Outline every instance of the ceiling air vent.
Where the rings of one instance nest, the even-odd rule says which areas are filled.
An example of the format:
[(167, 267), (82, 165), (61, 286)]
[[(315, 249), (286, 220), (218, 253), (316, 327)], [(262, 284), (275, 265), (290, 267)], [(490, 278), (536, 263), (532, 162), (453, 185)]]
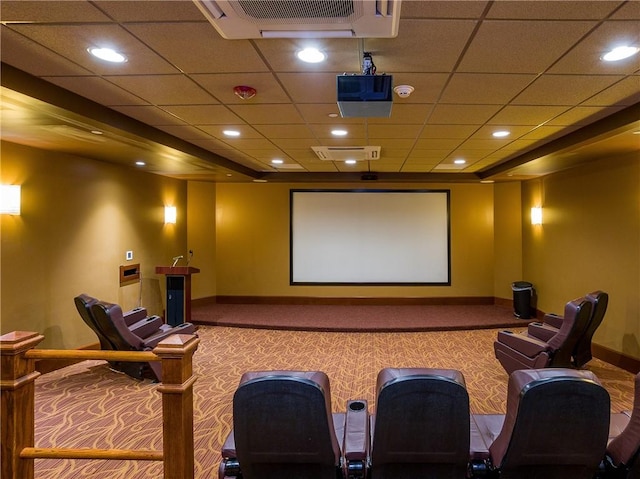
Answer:
[(400, 0), (214, 0), (192, 0), (223, 38), (230, 39), (357, 37), (368, 38), (385, 38), (397, 36), (400, 13)]
[(381, 146), (349, 147), (331, 147), (315, 146), (311, 149), (315, 152), (319, 159), (327, 161), (344, 161), (350, 159), (358, 161), (372, 160), (376, 160), (380, 158), (380, 154)]

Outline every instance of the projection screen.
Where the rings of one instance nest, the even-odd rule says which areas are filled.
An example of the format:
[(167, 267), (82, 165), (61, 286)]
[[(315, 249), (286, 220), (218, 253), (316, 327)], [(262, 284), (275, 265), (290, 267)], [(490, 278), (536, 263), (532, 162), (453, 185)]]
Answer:
[(294, 285), (395, 285), (450, 285), (450, 259), (449, 190), (303, 190), (291, 189), (290, 194), (290, 283)]

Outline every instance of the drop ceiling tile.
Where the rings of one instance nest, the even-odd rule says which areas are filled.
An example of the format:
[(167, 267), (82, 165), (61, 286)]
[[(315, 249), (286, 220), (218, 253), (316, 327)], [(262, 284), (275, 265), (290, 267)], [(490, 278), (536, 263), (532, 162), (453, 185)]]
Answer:
[(451, 151), (457, 147), (461, 144), (461, 139), (420, 139), (416, 141), (415, 148), (419, 150), (441, 150), (447, 149)]
[(164, 0), (154, 1), (110, 1), (100, 0), (98, 4), (100, 8), (112, 17), (119, 22), (159, 22), (166, 21), (170, 22), (185, 21), (194, 21), (207, 22), (203, 15), (195, 5), (195, 3), (181, 0), (177, 1)]
[(444, 18), (448, 19), (455, 18), (475, 18), (480, 17), (489, 2), (483, 1), (441, 1), (433, 0), (426, 2), (422, 0), (403, 0), (401, 4), (401, 16), (408, 19), (415, 18)]
[(422, 138), (440, 138), (447, 139), (445, 138), (463, 139), (468, 137), (478, 130), (482, 126), (478, 125), (469, 125), (465, 124), (461, 125), (452, 125), (448, 124), (438, 125), (430, 125), (425, 126), (420, 136)]
[(524, 91), (511, 102), (512, 105), (548, 105), (552, 99), (553, 104), (570, 106), (581, 102), (604, 90), (617, 81), (623, 78), (619, 76), (596, 76), (574, 75), (542, 75)]
[(305, 150), (312, 151), (311, 148), (313, 146), (323, 146), (318, 144), (318, 140), (314, 139), (275, 139), (275, 137), (272, 141), (277, 147), (283, 150), (293, 157), (293, 150)]
[[(12, 29), (45, 47), (57, 52), (65, 58), (96, 74), (103, 75), (148, 74), (158, 74), (177, 73), (176, 68), (156, 54), (140, 41), (120, 26), (113, 24), (93, 24), (90, 29), (85, 25), (68, 25), (18, 24), (12, 25)], [(102, 47), (104, 46), (114, 46), (128, 58), (127, 62), (116, 64), (105, 62), (94, 57), (86, 50), (93, 47)]]
[(383, 150), (381, 154), (385, 154), (384, 152), (397, 149), (400, 150), (411, 149), (414, 144), (414, 140), (410, 139), (378, 139), (373, 142), (367, 143), (371, 146), (381, 146)]
[(184, 124), (184, 121), (174, 115), (154, 106), (116, 106), (118, 105), (110, 107), (113, 109), (133, 118), (153, 126), (168, 125), (177, 125)]
[[(324, 72), (353, 73), (360, 73), (362, 68), (362, 55), (359, 45), (360, 39), (301, 39), (260, 39), (253, 41), (257, 49), (268, 64), (274, 71), (283, 72), (318, 73)], [(326, 54), (326, 60), (322, 62), (313, 64), (303, 62), (296, 57), (297, 52), (312, 45)]]
[(409, 124), (417, 124), (422, 125), (434, 107), (432, 104), (414, 104), (406, 102), (403, 100), (395, 100), (392, 106), (391, 115), (389, 118), (377, 117), (368, 118), (367, 121), (370, 124), (389, 124), (394, 123), (411, 125)]
[[(86, 75), (92, 75), (91, 71), (60, 55), (47, 48), (37, 44), (21, 35), (5, 25), (0, 25), (0, 32), (1, 38), (0, 45), (2, 62), (6, 63), (33, 75), (73, 75), (77, 76)], [(4, 2), (2, 7), (4, 10)]]
[(630, 21), (610, 21), (604, 22), (550, 68), (549, 73), (587, 74), (612, 75), (630, 74), (640, 68), (640, 56), (636, 55), (627, 59), (617, 62), (605, 62), (601, 60), (602, 56), (614, 47), (623, 44), (637, 45), (640, 40), (640, 20)]
[(243, 120), (228, 110), (225, 106), (219, 105), (172, 105), (163, 107), (164, 110), (174, 115), (187, 123), (195, 125), (228, 124), (243, 124)]
[(396, 105), (413, 104), (434, 103), (438, 100), (450, 74), (442, 73), (414, 73), (400, 72), (398, 73), (393, 73), (393, 83), (394, 87), (400, 85), (408, 85), (414, 87), (415, 90), (406, 98), (402, 98), (393, 92), (394, 108)]
[(389, 138), (396, 139), (415, 139), (420, 133), (423, 126), (418, 124), (412, 125), (405, 124), (397, 125), (381, 125), (373, 124), (368, 126), (368, 137), (370, 141), (377, 141), (377, 139)]
[(452, 150), (450, 149), (435, 150), (435, 149), (424, 150), (414, 149), (408, 156), (408, 161), (415, 162), (415, 161), (432, 162), (438, 162), (447, 157), (448, 157)]
[(298, 162), (319, 161), (317, 156), (310, 147), (307, 149), (291, 149), (287, 150), (287, 155), (293, 159)]
[(611, 19), (622, 20), (640, 20), (640, 2), (636, 1), (625, 1), (622, 5), (611, 17)]
[(237, 150), (241, 151), (252, 156), (252, 150), (258, 150), (273, 149), (274, 147), (273, 143), (267, 139), (263, 138), (227, 138), (225, 139), (219, 139), (230, 146)]
[(583, 102), (581, 106), (597, 106), (606, 107), (612, 105), (630, 106), (636, 103), (640, 102), (640, 77), (636, 76), (628, 76), (619, 82), (613, 85)]
[(399, 26), (400, 34), (395, 38), (373, 38), (364, 40), (364, 50), (372, 52), (377, 73), (395, 74), (393, 72), (449, 72), (457, 62), (476, 24), (474, 20), (433, 20), (405, 19), (401, 18)]
[[(238, 124), (228, 123), (209, 125), (204, 124), (197, 126), (200, 130), (212, 136), (224, 141), (248, 138), (264, 138), (264, 136), (258, 131), (249, 125), (241, 123)], [(241, 135), (237, 138), (228, 136), (224, 134), (224, 130), (234, 130), (239, 132)]]
[(66, 23), (105, 22), (110, 22), (111, 19), (89, 2), (47, 2), (45, 9), (42, 0), (31, 1), (23, 0), (14, 1), (8, 0), (2, 0), (2, 22), (9, 22), (32, 23), (43, 23), (62, 22)]
[[(340, 123), (359, 124), (364, 124), (363, 118), (344, 118), (340, 117), (339, 111), (336, 101), (330, 103), (316, 104), (301, 104), (297, 105), (299, 111), (306, 123), (325, 123), (336, 124)], [(335, 117), (329, 117), (330, 113), (336, 115)]]
[(245, 104), (241, 105), (230, 105), (229, 108), (242, 119), (248, 123), (258, 125), (263, 124), (289, 124), (302, 122), (302, 118), (293, 105), (289, 104), (264, 104), (248, 105)]
[(565, 106), (507, 106), (495, 115), (488, 123), (496, 125), (526, 125), (537, 126), (547, 122), (567, 110), (569, 108)]
[(208, 140), (212, 139), (211, 135), (200, 129), (192, 126), (186, 125), (165, 125), (163, 126), (158, 126), (157, 128), (176, 137), (183, 139), (187, 141), (202, 139)]
[(277, 75), (285, 90), (294, 102), (301, 103), (328, 103), (337, 101), (337, 87), (336, 72), (327, 72), (299, 73), (280, 73)]
[(299, 138), (314, 139), (315, 137), (314, 133), (308, 126), (299, 124), (285, 124), (279, 125), (256, 125), (254, 128), (267, 138), (272, 139)]
[[(319, 123), (321, 124), (309, 124), (308, 126), (312, 133), (311, 137), (324, 140), (327, 139), (337, 139), (340, 141), (344, 141), (348, 142), (355, 138), (364, 139), (367, 130), (364, 125), (348, 124), (342, 124), (338, 123), (329, 125), (330, 124)], [(330, 132), (335, 129), (340, 129), (345, 130), (348, 132), (346, 136), (342, 137), (337, 137)]]
[(219, 102), (185, 75), (177, 74), (179, 75), (138, 75), (116, 76), (104, 76), (108, 81), (137, 96), (152, 104), (159, 105), (186, 105), (209, 104), (218, 104)]
[(497, 113), (500, 107), (496, 105), (442, 105), (438, 104), (434, 109), (428, 120), (429, 125), (446, 124), (458, 125), (471, 124), (483, 124)]
[[(189, 76), (220, 101), (226, 104), (289, 103), (290, 99), (272, 73), (227, 73), (205, 74), (193, 74)], [(245, 100), (241, 98), (234, 93), (234, 86), (248, 86), (256, 89), (256, 94), (253, 98)]]
[(489, 150), (494, 151), (501, 148), (505, 146), (513, 140), (501, 138), (502, 139), (479, 139), (475, 138), (467, 140), (460, 144), (459, 148), (463, 149), (472, 150), (482, 150), (484, 151)]
[(542, 73), (584, 36), (597, 23), (588, 21), (514, 21), (488, 20), (483, 23), (468, 49), (458, 68), (458, 72), (519, 73)]
[(148, 105), (145, 100), (115, 85), (103, 77), (91, 76), (63, 76), (47, 77), (43, 77), (43, 79), (98, 103), (108, 106), (121, 105)]
[(407, 148), (384, 148), (384, 146), (381, 150), (381, 158), (392, 159), (397, 159), (404, 160), (410, 153), (411, 149)]
[(221, 38), (213, 26), (208, 23), (168, 23), (144, 23), (126, 24), (126, 28), (148, 45), (156, 52), (185, 73), (211, 73), (212, 69), (217, 73), (234, 72), (265, 72), (269, 69), (248, 40), (237, 40), (231, 41)]
[(464, 73), (458, 73), (453, 75), (441, 98), (439, 103), (454, 104), (502, 104), (507, 103), (517, 95), (536, 79), (536, 75), (494, 74)]
[(561, 134), (566, 134), (565, 127), (563, 126), (550, 126), (546, 124), (531, 130), (527, 133), (519, 137), (519, 139), (528, 140), (535, 140), (552, 139), (557, 138)]
[(554, 0), (552, 1), (531, 1), (527, 2), (519, 1), (504, 1), (494, 2), (486, 18), (508, 19), (547, 20), (597, 20), (607, 15), (620, 5), (620, 1), (596, 1)]

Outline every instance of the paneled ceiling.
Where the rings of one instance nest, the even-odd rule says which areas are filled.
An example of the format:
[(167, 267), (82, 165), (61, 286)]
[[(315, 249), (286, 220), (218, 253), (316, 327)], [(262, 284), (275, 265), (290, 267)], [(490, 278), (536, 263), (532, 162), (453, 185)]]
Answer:
[[(640, 153), (640, 54), (613, 64), (601, 61), (603, 53), (620, 44), (640, 46), (640, 1), (401, 1), (397, 38), (304, 38), (227, 40), (221, 36), (192, 1), (2, 1), (0, 8), (2, 77), (2, 140), (134, 166), (135, 161), (144, 161), (146, 171), (178, 178), (211, 181), (351, 181), (373, 171), (381, 181), (464, 181), (525, 179), (543, 175), (607, 156)], [(336, 75), (361, 72), (363, 52), (371, 52), (378, 74), (392, 74), (395, 85), (406, 84), (416, 88), (408, 98), (394, 97), (390, 118), (341, 118), (336, 102)], [(381, 146), (380, 159), (349, 164), (318, 159), (311, 146)], [(108, 64), (90, 56), (87, 49), (95, 46), (115, 48), (128, 57), (126, 63)], [(297, 60), (295, 53), (306, 46), (316, 46), (327, 54), (326, 62), (308, 65)], [(234, 86), (251, 85), (258, 93), (246, 101), (233, 94)], [(494, 130), (509, 130), (507, 138), (493, 138)], [(239, 130), (240, 137), (226, 137), (223, 130)], [(336, 139), (331, 130), (344, 129), (348, 135)]]

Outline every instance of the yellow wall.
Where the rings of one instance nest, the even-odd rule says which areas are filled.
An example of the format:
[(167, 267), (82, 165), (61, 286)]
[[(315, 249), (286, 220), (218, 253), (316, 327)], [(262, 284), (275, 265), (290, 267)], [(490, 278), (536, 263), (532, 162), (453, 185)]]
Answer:
[[(186, 251), (186, 183), (101, 162), (25, 147), (2, 142), (2, 183), (22, 184), (22, 214), (18, 216), (1, 215), (1, 271), (0, 316), (2, 333), (18, 330), (33, 330), (46, 335), (42, 347), (75, 348), (96, 342), (96, 337), (82, 321), (75, 309), (73, 298), (83, 292), (107, 301), (116, 302), (127, 308), (137, 306), (141, 283), (120, 287), (118, 266), (129, 263), (141, 263), (142, 280), (142, 303), (153, 312), (162, 312), (164, 279), (154, 273), (155, 265), (167, 265), (172, 257)], [(163, 206), (166, 202), (176, 204), (178, 208), (178, 224), (163, 225)], [(130, 262), (125, 261), (126, 250), (134, 250), (134, 259)]]
[[(291, 188), (362, 188), (362, 184), (305, 185), (301, 184), (225, 184), (217, 184), (217, 232), (217, 294), (223, 296), (300, 296), (325, 297), (436, 297), (493, 296), (494, 275), (493, 216), (493, 185), (475, 184), (411, 184), (412, 188), (450, 189), (452, 286), (290, 286), (289, 281), (289, 192)], [(374, 189), (407, 189), (405, 185), (375, 183)]]
[(494, 237), (495, 251), (494, 274), (494, 295), (499, 298), (511, 299), (513, 295), (511, 285), (515, 281), (522, 281), (522, 227), (521, 204), (521, 182), (510, 182), (508, 183), (495, 183), (494, 188)]
[[(216, 183), (189, 181), (187, 189), (187, 240), (188, 248), (194, 252), (190, 265), (199, 268), (200, 272), (192, 276), (192, 299), (211, 297), (216, 296), (216, 248), (215, 244), (216, 230), (215, 216), (216, 204)], [(184, 251), (185, 259), (188, 253)]]
[[(523, 267), (525, 280), (533, 282), (538, 294), (538, 309), (561, 312), (567, 301), (598, 289), (608, 292), (610, 296), (609, 306), (604, 321), (594, 337), (596, 343), (634, 358), (640, 358), (640, 162), (636, 154), (628, 157), (612, 158), (586, 164), (582, 167), (524, 183), (522, 207), (523, 227)], [(543, 206), (543, 225), (533, 227), (529, 220), (530, 208), (539, 204)]]

